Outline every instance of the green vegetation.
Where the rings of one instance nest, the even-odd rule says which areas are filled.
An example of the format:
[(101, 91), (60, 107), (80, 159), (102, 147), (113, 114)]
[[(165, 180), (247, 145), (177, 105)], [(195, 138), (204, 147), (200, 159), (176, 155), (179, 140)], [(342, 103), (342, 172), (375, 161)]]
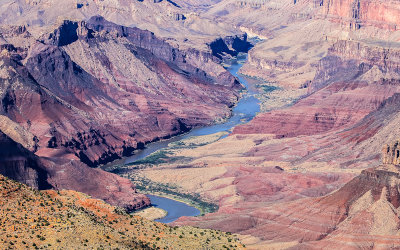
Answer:
[(263, 92), (268, 93), (279, 89), (281, 88), (274, 86), (270, 85), (266, 85), (260, 84), (255, 87), (262, 89)]
[[(193, 149), (199, 147), (205, 146), (209, 144), (210, 144), (210, 142), (206, 142), (200, 143), (189, 142), (177, 141), (178, 142), (174, 142), (170, 144), (169, 143), (169, 148), (173, 150), (176, 149)], [(217, 138), (219, 139), (227, 133), (221, 133), (220, 137)], [(214, 142), (218, 140), (216, 140), (211, 141)]]
[(171, 157), (172, 153), (169, 151), (160, 150), (152, 154), (145, 158), (134, 162), (130, 164), (128, 164), (128, 166), (139, 165), (157, 165), (167, 163), (171, 163), (176, 162), (176, 161), (185, 159), (185, 157)]
[(214, 212), (218, 210), (218, 205), (203, 200), (199, 194), (193, 193), (194, 194), (188, 193), (184, 193), (179, 190), (177, 186), (160, 183), (154, 182), (146, 178), (138, 176), (130, 175), (129, 177), (136, 186), (139, 191), (143, 193), (154, 194), (159, 194), (181, 201), (198, 208), (201, 212), (201, 215)]
[[(0, 223), (0, 249), (67, 249), (72, 247), (78, 249), (221, 249), (222, 245), (232, 244), (236, 248), (241, 249), (242, 245), (239, 240), (229, 234), (213, 230), (193, 228), (188, 226), (182, 227), (173, 227), (144, 219), (138, 216), (128, 215), (125, 211), (107, 204), (100, 200), (96, 200), (86, 195), (77, 192), (64, 190), (59, 192), (53, 190), (43, 191), (37, 191), (6, 178), (0, 175), (0, 215), (2, 219)], [(41, 203), (46, 205), (42, 207)]]
[[(205, 137), (193, 137), (170, 143), (166, 149), (160, 150), (153, 153), (145, 158), (126, 165), (110, 165), (102, 167), (103, 170), (114, 173), (131, 180), (135, 185), (139, 192), (147, 194), (154, 194), (181, 201), (197, 208), (201, 211), (201, 215), (214, 212), (218, 210), (218, 205), (203, 200), (199, 194), (193, 193), (188, 193), (182, 190), (176, 185), (167, 184), (154, 182), (142, 176), (140, 172), (136, 170), (156, 167), (160, 165), (178, 163), (182, 166), (182, 164), (191, 160), (191, 158), (182, 156), (177, 156), (176, 152), (182, 149), (191, 149), (207, 145), (218, 140), (223, 136), (226, 135), (226, 131)], [(181, 166), (177, 166), (178, 169)]]

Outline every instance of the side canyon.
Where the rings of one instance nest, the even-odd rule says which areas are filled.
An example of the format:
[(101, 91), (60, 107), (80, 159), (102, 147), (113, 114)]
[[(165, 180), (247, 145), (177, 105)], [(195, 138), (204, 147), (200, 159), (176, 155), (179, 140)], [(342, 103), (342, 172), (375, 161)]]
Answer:
[[(0, 87), (1, 104), (0, 109), (0, 174), (40, 189), (74, 189), (130, 211), (149, 206), (150, 200), (136, 189), (149, 193), (152, 187), (167, 197), (169, 192), (203, 202), (212, 207), (204, 216), (182, 217), (172, 224), (224, 231), (236, 234), (247, 247), (255, 249), (396, 248), (400, 244), (399, 185), (400, 60), (399, 1), (342, 0), (207, 0), (145, 1), (106, 0), (64, 1), (61, 5), (69, 10), (64, 13), (54, 0), (16, 1), (6, 0), (0, 7)], [(251, 122), (234, 127), (232, 131), (187, 138), (174, 142), (145, 159), (125, 165), (112, 162), (132, 155), (152, 142), (167, 139), (196, 128), (226, 121), (246, 89), (225, 67), (242, 58), (245, 52), (248, 58), (238, 73), (254, 81), (261, 110)], [(112, 174), (98, 167), (111, 163)]]

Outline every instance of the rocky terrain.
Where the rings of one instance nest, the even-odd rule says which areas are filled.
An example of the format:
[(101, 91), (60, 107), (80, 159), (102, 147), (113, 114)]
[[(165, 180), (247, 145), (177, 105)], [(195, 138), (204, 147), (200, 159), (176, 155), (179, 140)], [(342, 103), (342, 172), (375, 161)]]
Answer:
[(74, 160), (51, 158), (53, 159), (39, 157), (19, 144), (3, 133), (1, 133), (1, 141), (0, 174), (4, 175), (37, 189), (56, 189), (60, 190), (67, 189), (74, 189), (85, 193), (114, 205), (124, 208), (129, 211), (135, 210), (149, 205), (150, 201), (145, 195), (137, 193), (135, 188), (130, 181), (109, 173), (96, 169), (91, 168), (78, 160)]
[[(364, 170), (360, 175), (335, 192), (324, 197), (299, 199), (291, 202), (282, 202), (249, 211), (239, 211), (237, 216), (241, 219), (237, 227), (232, 228), (231, 231), (247, 235), (257, 236), (264, 241), (264, 247), (271, 246), (290, 246), (302, 249), (319, 249), (327, 247), (350, 248), (369, 248), (374, 247), (386, 249), (391, 248), (396, 248), (400, 242), (398, 222), (399, 218), (398, 212), (399, 200), (398, 186), (399, 178), (399, 166), (386, 164), (377, 168)], [(222, 227), (222, 224), (215, 224), (218, 219), (216, 215), (198, 223), (204, 227)], [(197, 224), (191, 222), (188, 224)]]
[(398, 3), (395, 1), (370, 1), (366, 0), (356, 1), (343, 1), (332, 0), (328, 1), (321, 1), (321, 5), (323, 8), (323, 15), (325, 15), (331, 20), (342, 24), (352, 29), (360, 29), (365, 26), (373, 26), (391, 30), (398, 30), (400, 21), (399, 16)]
[[(248, 63), (241, 69), (242, 73), (265, 80), (279, 87), (280, 97), (271, 96), (273, 100), (263, 99), (264, 111), (249, 123), (235, 128), (233, 134), (221, 140), (210, 140), (196, 144), (183, 142), (182, 148), (167, 148), (167, 158), (149, 167), (145, 165), (132, 167), (136, 176), (124, 173), (126, 177), (135, 178), (139, 177), (156, 185), (164, 185), (183, 193), (200, 194), (203, 199), (219, 206), (218, 211), (200, 218), (186, 218), (178, 220), (177, 225), (194, 225), (206, 228), (212, 228), (240, 233), (247, 245), (256, 248), (318, 248), (334, 246), (345, 248), (395, 247), (398, 243), (397, 209), (396, 196), (397, 168), (398, 161), (391, 158), (397, 155), (397, 146), (386, 147), (391, 157), (381, 154), (382, 146), (398, 139), (399, 61), (399, 32), (392, 26), (398, 21), (378, 10), (387, 8), (396, 11), (398, 2), (370, 1), (345, 2), (341, 1), (221, 1), (205, 11), (203, 15), (218, 21), (236, 23), (238, 28), (264, 39), (250, 51)], [(381, 157), (385, 159), (384, 165), (374, 169), (381, 163)], [(270, 112), (270, 103), (274, 105)], [(253, 13), (246, 16), (246, 11)]]
[(0, 225), (0, 244), (2, 248), (13, 249), (27, 248), (32, 249), (68, 249), (72, 248), (90, 249), (94, 248), (107, 249), (143, 249), (200, 248), (204, 247), (211, 248), (231, 248), (242, 249), (243, 245), (238, 241), (237, 236), (213, 230), (206, 230), (190, 227), (170, 227), (163, 224), (150, 221), (137, 216), (128, 215), (122, 210), (78, 192), (65, 190), (60, 192), (52, 191), (37, 191), (0, 175), (0, 212), (1, 216)]
[(207, 49), (207, 44), (222, 36), (242, 34), (229, 23), (216, 23), (212, 20), (200, 16), (203, 11), (216, 2), (213, 0), (202, 1), (180, 0), (169, 1), (165, 0), (146, 0), (140, 1), (136, 0), (132, 1), (126, 0), (105, 0), (101, 1), (95, 0), (69, 0), (61, 2), (54, 0), (8, 0), (1, 3), (0, 10), (0, 18), (3, 24), (27, 26), (31, 29), (31, 32), (37, 36), (41, 34), (51, 32), (54, 28), (55, 24), (64, 20), (86, 20), (93, 16), (100, 15), (112, 22), (129, 27), (133, 26), (145, 30), (153, 31), (158, 37), (166, 38), (168, 42), (185, 49), (192, 48), (203, 50)]
[[(210, 123), (216, 118), (229, 116), (229, 109), (237, 99), (236, 90), (241, 87), (232, 76), (214, 62), (211, 55), (195, 51), (181, 52), (155, 37), (149, 32), (126, 28), (109, 23), (100, 17), (94, 17), (86, 23), (65, 22), (56, 30), (43, 38), (43, 42), (33, 44), (27, 51), (24, 60), (26, 70), (39, 85), (61, 100), (59, 108), (69, 109), (48, 118), (49, 127), (45, 128), (36, 126), (36, 120), (28, 115), (22, 113), (19, 123), (30, 121), (30, 130), (37, 136), (39, 143), (38, 155), (52, 155), (51, 149), (70, 151), (91, 167), (131, 153), (134, 149), (142, 147), (144, 143), (183, 132), (193, 127)], [(208, 74), (200, 68), (210, 69), (214, 65), (214, 69)], [(7, 114), (16, 118), (18, 114)], [(180, 109), (176, 109), (178, 102)], [(71, 124), (72, 116), (75, 120)], [(12, 111), (10, 106), (8, 113)], [(68, 116), (64, 118), (56, 116)]]
[[(207, 200), (218, 203), (219, 208), (217, 212), (196, 218), (182, 218), (174, 225), (190, 225), (239, 233), (243, 242), (251, 248), (293, 248), (316, 249), (335, 246), (342, 248), (370, 248), (374, 246), (386, 249), (396, 247), (399, 243), (398, 215), (397, 211), (399, 195), (398, 191), (399, 171), (398, 142), (385, 146), (381, 152), (383, 165), (361, 171), (359, 175), (352, 179), (358, 169), (340, 169), (332, 165), (324, 166), (320, 163), (303, 164), (301, 170), (284, 162), (267, 161), (260, 157), (242, 155), (241, 152), (253, 147), (248, 139), (241, 139), (240, 146), (226, 150), (227, 145), (233, 145), (238, 136), (231, 136), (226, 139), (204, 146), (195, 146), (192, 140), (188, 149), (181, 144), (179, 149), (170, 152), (170, 160), (183, 155), (178, 162), (160, 164), (157, 169), (149, 168), (141, 171), (141, 175), (156, 183), (173, 184), (177, 178), (181, 192), (198, 192)], [(207, 143), (204, 137), (200, 142)]]
[[(399, 50), (395, 48), (386, 49), (359, 42), (345, 41), (338, 41), (329, 50), (328, 54), (320, 61), (315, 77), (308, 87), (308, 96), (287, 109), (271, 112), (260, 115), (250, 123), (235, 129), (235, 133), (244, 134), (242, 133), (252, 134), (261, 133), (274, 134), (278, 137), (288, 137), (317, 134), (353, 125), (371, 112), (377, 109), (383, 102), (394, 94), (399, 92), (398, 77)], [(278, 117), (287, 117), (284, 120)]]
[[(399, 148), (397, 141), (399, 137), (400, 45), (398, 1), (293, 0), (149, 1), (64, 1), (61, 8), (55, 0), (35, 1), (5, 1), (0, 5), (1, 29), (1, 105), (0, 128), (5, 148), (5, 167), (0, 172), (37, 188), (75, 189), (131, 210), (147, 205), (149, 200), (138, 194), (130, 182), (97, 169), (90, 168), (130, 154), (148, 142), (172, 136), (228, 117), (232, 108), (240, 96), (241, 86), (221, 65), (222, 59), (229, 59), (249, 50), (248, 60), (240, 72), (260, 82), (259, 88), (272, 85), (277, 91), (259, 94), (262, 112), (249, 123), (235, 127), (229, 136), (211, 135), (180, 141), (140, 162), (114, 172), (131, 179), (142, 189), (151, 189), (178, 194), (210, 207), (212, 212), (201, 217), (180, 219), (175, 225), (189, 225), (238, 233), (246, 245), (255, 248), (394, 248), (399, 245), (398, 206)], [(257, 42), (253, 48), (247, 41), (248, 36)]]
[[(218, 65), (219, 59), (210, 53), (192, 49), (183, 51), (173, 47), (150, 32), (109, 23), (99, 15), (87, 21), (65, 21), (53, 31), (36, 37), (23, 26), (17, 27), (4, 26), (2, 30), (3, 38), (1, 49), (1, 104), (2, 133), (18, 144), (20, 156), (25, 158), (17, 163), (6, 159), (1, 168), (3, 174), (38, 188), (72, 189), (86, 193), (131, 210), (148, 205), (149, 201), (145, 196), (136, 194), (135, 189), (129, 182), (96, 169), (90, 168), (130, 155), (136, 149), (142, 148), (146, 143), (186, 132), (192, 128), (206, 125), (230, 116), (230, 109), (238, 99), (241, 86), (222, 66)], [(236, 38), (235, 43), (241, 51), (247, 49), (246, 37)], [(217, 47), (214, 53), (220, 53)]]

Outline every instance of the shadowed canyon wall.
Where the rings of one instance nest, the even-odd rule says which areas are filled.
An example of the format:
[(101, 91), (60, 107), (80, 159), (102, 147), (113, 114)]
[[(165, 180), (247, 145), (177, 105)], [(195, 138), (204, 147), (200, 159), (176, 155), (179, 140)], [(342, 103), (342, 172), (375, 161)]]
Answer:
[[(148, 31), (120, 26), (109, 22), (97, 15), (86, 22), (64, 21), (57, 29), (36, 39), (24, 28), (3, 28), (0, 64), (1, 102), (1, 131), (22, 145), (16, 146), (28, 155), (15, 162), (12, 155), (2, 165), (2, 174), (39, 188), (75, 189), (131, 211), (149, 205), (149, 200), (143, 195), (136, 194), (135, 188), (129, 181), (96, 169), (91, 168), (131, 154), (136, 149), (143, 148), (146, 143), (179, 134), (195, 127), (207, 125), (230, 116), (231, 109), (238, 99), (241, 84), (219, 64), (220, 60), (208, 52), (202, 52), (194, 49), (179, 50)], [(12, 139), (4, 139), (5, 144)]]

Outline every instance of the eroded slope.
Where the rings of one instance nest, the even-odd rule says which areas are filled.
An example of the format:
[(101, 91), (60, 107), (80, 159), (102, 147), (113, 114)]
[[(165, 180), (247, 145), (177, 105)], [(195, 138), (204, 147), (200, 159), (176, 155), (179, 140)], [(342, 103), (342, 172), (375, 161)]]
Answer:
[(0, 225), (0, 245), (13, 249), (28, 248), (54, 248), (67, 249), (71, 247), (78, 248), (92, 248), (149, 249), (164, 248), (168, 249), (183, 248), (221, 248), (226, 247), (239, 249), (243, 247), (234, 235), (224, 233), (219, 231), (205, 230), (190, 227), (176, 228), (170, 227), (163, 224), (149, 221), (136, 216), (130, 216), (120, 209), (80, 193), (72, 191), (37, 191), (0, 175), (0, 212), (1, 216)]

